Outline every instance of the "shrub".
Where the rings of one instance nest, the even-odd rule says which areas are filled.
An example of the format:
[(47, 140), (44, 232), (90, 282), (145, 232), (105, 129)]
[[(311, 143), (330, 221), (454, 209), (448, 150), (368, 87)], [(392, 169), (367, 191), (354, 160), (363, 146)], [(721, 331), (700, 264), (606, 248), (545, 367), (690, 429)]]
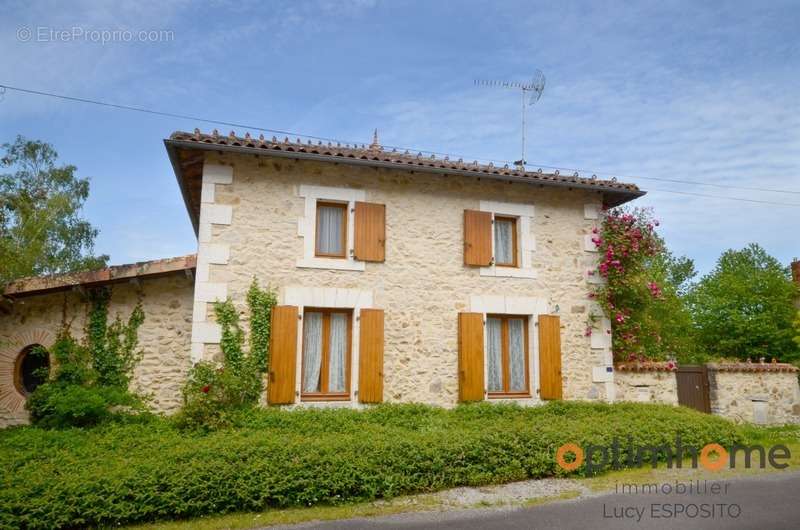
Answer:
[(143, 405), (140, 399), (120, 387), (90, 387), (67, 383), (54, 382), (44, 385), (30, 396), (27, 405), (33, 423), (41, 427), (50, 428), (83, 427), (91, 427), (124, 413), (143, 410)]
[(420, 405), (384, 405), (364, 410), (307, 410), (245, 409), (231, 414), (232, 429), (208, 433), (178, 431), (169, 420), (154, 419), (138, 424), (109, 423), (90, 430), (49, 431), (27, 427), (0, 431), (0, 525), (11, 528), (57, 528), (81, 526), (105, 526), (279, 507), (362, 501), (466, 485), (474, 486), (565, 474), (555, 463), (555, 451), (563, 443), (610, 444), (615, 436), (624, 441), (629, 435), (635, 445), (658, 445), (672, 442), (679, 433), (685, 445), (700, 446), (713, 441), (726, 446), (742, 439), (736, 427), (728, 421), (683, 408), (644, 404), (593, 404), (564, 402), (529, 408), (480, 403), (448, 410)]

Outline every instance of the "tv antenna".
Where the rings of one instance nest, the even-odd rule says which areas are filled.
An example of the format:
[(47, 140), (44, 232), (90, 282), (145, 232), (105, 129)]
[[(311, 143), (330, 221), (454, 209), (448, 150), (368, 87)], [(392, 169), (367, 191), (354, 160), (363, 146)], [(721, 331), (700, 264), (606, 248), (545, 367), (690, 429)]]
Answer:
[(546, 79), (543, 73), (537, 68), (530, 82), (525, 83), (521, 82), (514, 82), (490, 80), (475, 80), (475, 85), (510, 89), (517, 89), (521, 91), (522, 99), (522, 156), (520, 160), (514, 162), (515, 165), (524, 167), (526, 163), (525, 158), (525, 152), (526, 142), (525, 138), (526, 128), (526, 107), (534, 105), (540, 98), (545, 87)]

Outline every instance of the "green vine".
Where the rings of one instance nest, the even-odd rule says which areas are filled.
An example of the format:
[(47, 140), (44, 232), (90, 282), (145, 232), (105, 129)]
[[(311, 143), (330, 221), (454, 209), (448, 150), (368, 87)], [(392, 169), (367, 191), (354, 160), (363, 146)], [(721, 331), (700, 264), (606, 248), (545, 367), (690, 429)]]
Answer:
[(215, 302), (214, 309), (217, 321), (221, 328), (221, 337), (220, 346), (224, 354), (226, 367), (230, 368), (234, 373), (238, 374), (242, 372), (245, 356), (243, 349), (244, 339), (244, 334), (239, 325), (239, 316), (237, 311), (230, 299), (223, 302)]
[(102, 365), (107, 363), (106, 356), (106, 338), (107, 330), (108, 308), (111, 295), (110, 289), (106, 288), (91, 289), (88, 294), (89, 309), (85, 332), (85, 338), (86, 344), (90, 352), (96, 363)]
[(275, 294), (271, 289), (261, 289), (254, 277), (247, 294), (247, 302), (250, 313), (250, 352), (255, 364), (261, 373), (265, 373), (269, 366), (269, 346), (271, 331), (271, 311), (277, 302)]
[(138, 340), (138, 331), (144, 321), (144, 314), (140, 300), (124, 323), (119, 315), (108, 325), (108, 314), (111, 290), (106, 287), (90, 292), (90, 307), (86, 331), (86, 346), (90, 353), (98, 385), (127, 388), (135, 365), (141, 358), (141, 352), (137, 352)]
[(276, 303), (276, 295), (270, 290), (260, 288), (254, 279), (247, 293), (246, 299), (249, 312), (249, 352), (244, 349), (244, 333), (239, 322), (239, 313), (230, 299), (214, 303), (214, 313), (221, 330), (220, 348), (222, 352), (222, 363), (203, 361), (193, 366), (183, 390), (184, 406), (178, 418), (178, 424), (186, 428), (215, 429), (230, 424), (230, 413), (256, 404), (262, 395), (264, 380), (263, 374), (269, 369), (269, 346), (271, 323), (271, 309)]

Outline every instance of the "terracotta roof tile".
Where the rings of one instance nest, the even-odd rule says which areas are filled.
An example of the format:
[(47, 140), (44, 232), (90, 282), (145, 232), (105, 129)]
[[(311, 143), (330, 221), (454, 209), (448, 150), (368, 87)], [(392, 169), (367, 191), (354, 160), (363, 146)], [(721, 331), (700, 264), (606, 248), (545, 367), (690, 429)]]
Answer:
[(454, 169), (496, 175), (528, 178), (534, 181), (557, 182), (585, 185), (600, 188), (607, 188), (637, 192), (641, 191), (636, 185), (612, 180), (579, 177), (577, 173), (572, 175), (561, 175), (558, 170), (548, 174), (542, 171), (525, 171), (508, 165), (480, 164), (476, 161), (465, 163), (462, 159), (452, 160), (447, 156), (438, 159), (435, 154), (427, 156), (420, 152), (415, 155), (405, 151), (401, 152), (395, 149), (389, 151), (374, 143), (368, 147), (364, 145), (335, 143), (318, 141), (316, 144), (309, 140), (304, 143), (298, 138), (291, 142), (287, 136), (282, 141), (274, 136), (267, 140), (262, 133), (257, 139), (247, 133), (242, 137), (237, 136), (232, 130), (229, 135), (220, 135), (216, 129), (210, 134), (205, 134), (196, 129), (193, 133), (178, 131), (170, 135), (170, 140), (194, 142), (228, 146), (255, 148), (276, 151), (306, 153), (326, 156), (343, 157), (386, 162), (402, 165), (412, 165), (445, 169)]
[(434, 154), (425, 155), (421, 152), (414, 153), (381, 147), (375, 137), (369, 146), (362, 144), (344, 144), (333, 142), (291, 140), (287, 137), (280, 139), (275, 136), (267, 139), (262, 133), (257, 139), (247, 133), (242, 137), (231, 131), (227, 136), (215, 130), (210, 134), (202, 133), (197, 129), (193, 132), (176, 131), (165, 142), (183, 193), (186, 204), (196, 230), (199, 213), (199, 191), (198, 172), (203, 160), (188, 153), (192, 148), (205, 150), (217, 148), (261, 154), (265, 156), (290, 156), (296, 154), (306, 158), (322, 161), (348, 160), (362, 164), (418, 171), (429, 171), (491, 177), (502, 180), (506, 179), (547, 186), (573, 187), (601, 191), (608, 206), (615, 206), (645, 194), (636, 185), (610, 180), (580, 177), (577, 173), (571, 175), (561, 174), (558, 170), (551, 172), (525, 170), (515, 166), (487, 164), (460, 159), (452, 159), (448, 156), (438, 157)]

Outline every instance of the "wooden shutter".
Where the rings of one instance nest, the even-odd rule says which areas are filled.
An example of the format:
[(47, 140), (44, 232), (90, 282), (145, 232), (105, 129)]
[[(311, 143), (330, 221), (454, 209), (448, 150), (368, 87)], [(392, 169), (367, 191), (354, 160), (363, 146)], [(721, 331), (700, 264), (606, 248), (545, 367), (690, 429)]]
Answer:
[(357, 260), (379, 262), (383, 262), (385, 258), (385, 205), (362, 202), (356, 202), (354, 218), (354, 255)]
[(561, 349), (560, 328), (560, 317), (551, 315), (539, 315), (538, 320), (539, 350), (540, 388), (540, 399), (562, 399)]
[(492, 216), (491, 212), (485, 212), (470, 210), (464, 210), (464, 265), (487, 266), (491, 264), (492, 256)]
[(484, 399), (484, 340), (483, 315), (479, 313), (459, 313), (458, 323), (459, 373), (459, 401), (475, 401)]
[(270, 358), (268, 392), (268, 403), (273, 404), (287, 404), (294, 403), (295, 393), (296, 363), (298, 323), (298, 308), (294, 306), (276, 306), (272, 309), (270, 347)]
[(359, 369), (359, 400), (363, 403), (380, 403), (383, 399), (383, 370), (384, 348), (384, 311), (380, 309), (361, 309), (360, 314)]

